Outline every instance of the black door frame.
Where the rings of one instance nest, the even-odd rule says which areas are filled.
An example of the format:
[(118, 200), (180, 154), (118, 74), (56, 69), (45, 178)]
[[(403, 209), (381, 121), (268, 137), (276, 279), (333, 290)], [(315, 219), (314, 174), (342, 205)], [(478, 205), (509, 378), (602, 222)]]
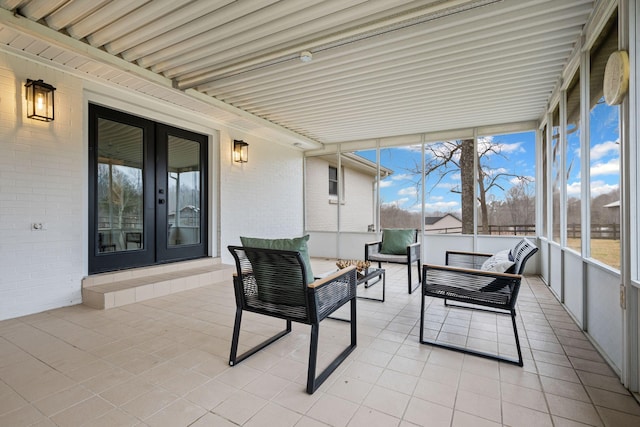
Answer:
[[(89, 104), (89, 176), (89, 222), (89, 239), (88, 270), (89, 274), (146, 266), (206, 257), (208, 253), (208, 142), (207, 136), (94, 104)], [(143, 156), (144, 167), (143, 178), (144, 193), (143, 206), (144, 230), (141, 248), (137, 250), (99, 252), (97, 194), (98, 156), (97, 151), (98, 119), (105, 119), (141, 128), (143, 132), (144, 151)], [(167, 220), (166, 211), (164, 215), (159, 215), (158, 211), (166, 208), (166, 204), (160, 204), (159, 190), (163, 188), (166, 196), (166, 164), (167, 160), (166, 141), (160, 141), (168, 135), (173, 135), (200, 142), (200, 162), (201, 166), (200, 183), (201, 192), (200, 229), (200, 244), (193, 245), (166, 247), (166, 225), (158, 222)], [(159, 234), (164, 235), (164, 240), (156, 238)], [(158, 247), (161, 240), (164, 247)]]
[[(156, 218), (155, 226), (156, 248), (156, 262), (160, 263), (201, 257), (206, 256), (207, 246), (206, 234), (207, 228), (207, 176), (207, 136), (164, 124), (158, 123), (156, 127), (156, 182), (155, 186), (156, 204), (155, 214)], [(200, 146), (200, 163), (201, 167), (200, 180), (201, 195), (200, 206), (200, 227), (199, 244), (173, 246), (169, 246), (167, 240), (167, 227), (168, 221), (166, 208), (169, 204), (163, 199), (167, 199), (169, 186), (167, 181), (168, 139), (170, 135), (198, 142)]]

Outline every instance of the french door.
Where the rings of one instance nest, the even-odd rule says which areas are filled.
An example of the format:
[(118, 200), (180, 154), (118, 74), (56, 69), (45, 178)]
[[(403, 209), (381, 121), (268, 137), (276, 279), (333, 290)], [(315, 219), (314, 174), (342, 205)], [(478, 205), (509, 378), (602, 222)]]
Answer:
[(89, 104), (89, 249), (89, 273), (94, 273), (203, 257), (207, 255), (207, 136), (99, 106)]

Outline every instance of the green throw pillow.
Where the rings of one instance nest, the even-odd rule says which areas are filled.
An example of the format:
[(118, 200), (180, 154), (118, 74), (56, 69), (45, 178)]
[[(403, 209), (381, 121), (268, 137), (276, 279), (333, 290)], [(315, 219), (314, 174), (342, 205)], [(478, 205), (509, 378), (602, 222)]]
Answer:
[(383, 229), (382, 245), (380, 253), (384, 254), (403, 255), (407, 254), (407, 247), (415, 242), (415, 237), (416, 229)]
[(292, 251), (298, 251), (300, 254), (306, 270), (306, 283), (309, 284), (315, 281), (311, 266), (307, 243), (309, 239), (310, 235), (307, 235), (297, 238), (270, 239), (247, 237), (240, 237), (243, 246), (265, 249), (272, 249)]

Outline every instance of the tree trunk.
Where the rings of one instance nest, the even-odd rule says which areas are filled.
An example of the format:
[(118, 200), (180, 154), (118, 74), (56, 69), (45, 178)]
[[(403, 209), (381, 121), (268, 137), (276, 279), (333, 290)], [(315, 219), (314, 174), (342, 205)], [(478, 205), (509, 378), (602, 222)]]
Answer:
[(461, 200), (462, 222), (462, 234), (474, 234), (474, 211), (473, 206), (475, 201), (474, 194), (474, 189), (475, 181), (473, 172), (475, 152), (473, 139), (461, 140), (460, 161), (461, 185)]
[(480, 165), (478, 165), (478, 195), (480, 204), (480, 208), (482, 223), (482, 227), (481, 234), (490, 234), (489, 225), (489, 218), (487, 205), (486, 194), (486, 190), (484, 184), (483, 174)]

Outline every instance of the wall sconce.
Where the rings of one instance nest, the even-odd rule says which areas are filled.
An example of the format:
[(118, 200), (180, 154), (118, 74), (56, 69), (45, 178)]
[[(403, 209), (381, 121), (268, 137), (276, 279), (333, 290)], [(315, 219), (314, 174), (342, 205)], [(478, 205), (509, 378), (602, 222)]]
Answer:
[(54, 92), (56, 88), (40, 80), (35, 81), (28, 79), (25, 85), (27, 102), (27, 118), (31, 118), (48, 122), (54, 120)]
[(249, 144), (241, 140), (233, 140), (233, 158), (234, 162), (243, 163), (248, 162), (248, 148)]

